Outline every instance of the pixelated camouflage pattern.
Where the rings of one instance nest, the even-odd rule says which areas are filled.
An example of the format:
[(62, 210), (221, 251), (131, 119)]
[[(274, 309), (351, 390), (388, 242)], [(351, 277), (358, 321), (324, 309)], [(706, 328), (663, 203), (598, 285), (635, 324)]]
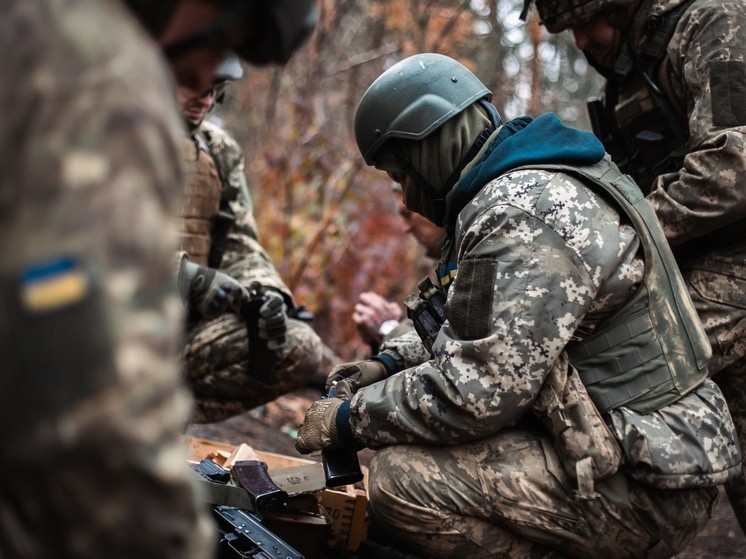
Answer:
[(252, 211), (253, 205), (246, 183), (244, 172), (244, 161), (242, 153), (237, 143), (228, 132), (211, 123), (203, 122), (200, 129), (210, 131), (204, 137), (211, 148), (219, 151), (213, 152), (220, 176), (228, 178), (230, 186), (237, 189), (237, 196), (230, 203), (230, 207), (236, 216), (236, 223), (228, 233), (226, 247), (220, 269), (246, 285), (256, 280), (264, 286), (275, 288), (283, 294), (289, 305), (293, 305), (293, 295), (280, 276), (275, 267), (270, 256), (260, 243), (260, 237)]
[(413, 327), (409, 330), (404, 332), (400, 335), (393, 338), (387, 339), (383, 342), (379, 353), (387, 354), (393, 358), (397, 365), (398, 371), (408, 368), (413, 367), (430, 359), (430, 354), (422, 343), (419, 336)]
[(712, 488), (671, 491), (649, 488), (620, 473), (595, 486), (595, 498), (582, 500), (576, 497), (574, 481), (566, 474), (550, 440), (531, 429), (505, 428), (497, 435), (455, 446), (392, 446), (379, 450), (372, 459), (369, 478), (371, 512), (376, 521), (393, 537), (398, 537), (418, 555), (435, 558), (466, 558), (535, 559), (542, 558), (635, 559), (671, 557), (688, 544), (706, 526), (717, 492)]
[(253, 372), (248, 370), (249, 346), (245, 324), (233, 314), (227, 314), (212, 321), (200, 324), (189, 331), (186, 346), (183, 353), (188, 378), (196, 396), (196, 405), (192, 421), (200, 423), (217, 421), (240, 414), (285, 394), (307, 385), (320, 366), (322, 349), (319, 337), (308, 324), (294, 319), (288, 319), (287, 342), (278, 352), (273, 381), (270, 385), (260, 381)]
[(224, 188), (230, 188), (242, 198), (247, 212), (246, 225), (256, 239), (259, 240), (259, 232), (253, 215), (254, 207), (246, 179), (244, 158), (241, 148), (233, 137), (225, 130), (218, 125), (206, 119), (200, 125), (197, 131), (205, 140), (217, 162), (217, 166), (225, 175), (220, 177), (224, 184)]
[[(675, 247), (744, 219), (746, 212), (746, 194), (742, 186), (746, 180), (746, 108), (739, 97), (741, 89), (728, 90), (746, 82), (746, 4), (730, 0), (696, 0), (686, 11), (679, 21), (667, 50), (673, 89), (681, 94), (688, 112), (689, 150), (681, 169), (666, 169), (656, 180), (648, 198), (653, 205), (671, 245)], [(726, 239), (721, 242), (728, 253), (721, 255), (719, 247), (713, 247), (712, 261), (698, 262), (696, 267), (707, 270), (713, 265), (723, 274), (729, 274), (732, 263), (740, 264), (735, 277), (744, 278), (744, 240), (740, 238), (739, 250), (728, 244), (735, 239)], [(654, 2), (649, 14), (642, 12), (635, 15), (638, 22), (667, 9), (670, 3)]]
[[(572, 176), (538, 170), (510, 172), (485, 186), (460, 214), (455, 239), (458, 273), (448, 292), (446, 320), (434, 344), (435, 358), (360, 390), (352, 400), (350, 423), (355, 436), (373, 449), (396, 444), (394, 454), (413, 468), (428, 468), (427, 456), (432, 453), (434, 463), (442, 463), (442, 454), (466, 448), (473, 458), (473, 441), (496, 436), (524, 421), (552, 366), (568, 342), (589, 335), (601, 321), (622, 306), (640, 284), (644, 268), (637, 234), (620, 219), (616, 210)], [(659, 448), (645, 445), (655, 466), (672, 475), (672, 486), (714, 483), (702, 472), (709, 468), (732, 470), (740, 455), (734, 445), (732, 424), (720, 401), (702, 403), (703, 399), (720, 393), (710, 382), (680, 404), (702, 432), (674, 417), (661, 413), (656, 425), (631, 412), (647, 441), (658, 442), (656, 429), (665, 427), (667, 436), (688, 441), (685, 449), (668, 442)], [(582, 550), (579, 556), (633, 557), (660, 539), (669, 557), (707, 521), (712, 491), (676, 490), (677, 506), (657, 510), (659, 531), (651, 533), (634, 523), (620, 529), (613, 518), (634, 516), (636, 503), (619, 500), (620, 510), (596, 510), (593, 525), (615, 527), (599, 549), (599, 534), (586, 532), (581, 524), (566, 522), (567, 538)], [(515, 537), (561, 549), (567, 541), (552, 542), (548, 533), (556, 531), (556, 525), (539, 526), (540, 513), (528, 525), (538, 530), (520, 531), (521, 519), (507, 527), (507, 537), (493, 525), (502, 522), (501, 515), (524, 514), (533, 518), (535, 510), (556, 511), (575, 506), (566, 496), (497, 484), (489, 488), (479, 487), (479, 502), (488, 510), (475, 525), (473, 517), (454, 535), (460, 543), (452, 552), (431, 550), (434, 557), (456, 556), (465, 544), (459, 534), (491, 551), (479, 556), (532, 556), (533, 550), (520, 550)], [(546, 483), (545, 459), (533, 454), (524, 460), (519, 451), (506, 462), (510, 472), (533, 472), (526, 483)], [(460, 464), (444, 486), (453, 499), (453, 484), (486, 478), (471, 465)], [(423, 526), (422, 504), (414, 501), (418, 519), (410, 522), (409, 534), (418, 547), (434, 535), (426, 530), (421, 537), (410, 532)], [(662, 502), (673, 498), (650, 487), (639, 486), (639, 497)], [(402, 489), (382, 498), (399, 501), (422, 497), (415, 489)], [(472, 516), (467, 506), (446, 506), (450, 517)], [(441, 516), (431, 520), (435, 531), (453, 525)], [(687, 527), (690, 507), (697, 510), (698, 526)], [(608, 483), (635, 484), (631, 479), (615, 476)], [(632, 467), (643, 467), (641, 455), (636, 464), (625, 465), (625, 476)], [(630, 443), (628, 431), (618, 435), (623, 445)], [(371, 501), (375, 512), (378, 492), (372, 488)], [(435, 445), (420, 451), (408, 445), (418, 444)], [(401, 469), (397, 471), (382, 479), (401, 478)], [(683, 471), (677, 460), (683, 456), (688, 460)], [(640, 549), (640, 538), (655, 538)], [(707, 494), (707, 505), (699, 505), (702, 496)], [(505, 508), (494, 504), (505, 498)]]
[[(381, 383), (361, 390), (352, 402), (353, 432), (370, 446), (397, 443), (462, 441), (492, 434), (527, 414), (550, 368), (577, 330), (585, 336), (594, 330), (596, 324), (622, 305), (642, 279), (643, 263), (637, 256), (639, 240), (630, 226), (620, 225), (617, 213), (575, 179), (561, 174), (532, 170), (510, 173), (487, 185), (461, 213), (456, 242), (458, 273), (448, 293), (445, 323), (434, 345), (435, 359), (403, 371)], [(479, 295), (479, 305), (468, 305), (468, 299)], [(453, 387), (444, 391), (435, 387)]]
[[(624, 450), (626, 461), (624, 469), (638, 481), (664, 489), (678, 489), (682, 487), (710, 486), (719, 485), (739, 474), (740, 466), (740, 448), (736, 441), (735, 427), (729, 427), (726, 441), (723, 436), (722, 417), (729, 417), (729, 410), (722, 392), (713, 381), (707, 381), (679, 400), (660, 410), (644, 415), (637, 414), (624, 407), (609, 412), (612, 427)], [(696, 440), (707, 441), (706, 444), (691, 444)], [(662, 468), (660, 456), (666, 456)]]
[[(322, 356), (322, 344), (320, 338), (308, 324), (289, 318), (285, 345), (277, 350), (273, 381), (270, 385), (256, 379), (257, 372), (247, 371), (249, 348), (245, 324), (236, 315), (228, 314), (213, 320), (194, 324), (187, 333), (183, 354), (187, 376), (196, 398), (195, 412), (192, 421), (199, 422), (217, 421), (242, 413), (282, 395), (307, 385), (313, 375), (318, 371)], [(269, 255), (259, 242), (245, 179), (241, 180), (244, 167), (242, 152), (236, 141), (225, 131), (210, 123), (203, 123), (199, 130), (208, 130), (207, 144), (218, 151), (214, 158), (220, 177), (232, 177), (229, 184), (223, 183), (223, 188), (235, 186), (238, 190), (234, 199), (228, 203), (237, 220), (228, 232), (220, 269), (247, 286), (255, 281), (266, 287), (271, 287), (282, 293), (289, 308), (294, 305), (292, 294), (278, 273)]]
[[(182, 437), (191, 404), (177, 364), (176, 353), (183, 317), (173, 285), (172, 257), (177, 245), (170, 217), (175, 211), (182, 177), (178, 145), (182, 129), (173, 101), (175, 93), (160, 53), (118, 2), (85, 0), (9, 0), (0, 5), (0, 123), (0, 265), (4, 302), (18, 296), (18, 272), (43, 261), (69, 255), (100, 289), (87, 291), (64, 311), (40, 311), (32, 317), (34, 328), (23, 331), (30, 318), (0, 312), (0, 360), (3, 364), (0, 397), (3, 437), (0, 453), (0, 551), (2, 557), (151, 558), (205, 558), (211, 555), (213, 536), (204, 507), (196, 502)], [(8, 342), (20, 339), (33, 345), (37, 360), (45, 360), (47, 365), (31, 371), (12, 359), (19, 349)], [(61, 325), (53, 339), (33, 335), (55, 318)], [(79, 309), (95, 305), (98, 321), (80, 320)], [(71, 371), (54, 347), (82, 364)], [(86, 370), (85, 363), (109, 362), (109, 367)], [(78, 355), (80, 346), (95, 349), (95, 354)]]
[[(664, 69), (687, 114), (689, 152), (684, 158), (681, 168), (663, 169), (655, 181), (649, 199), (655, 209), (670, 243), (682, 256), (682, 270), (690, 288), (690, 294), (710, 340), (714, 352), (709, 371), (723, 390), (738, 430), (740, 446), (746, 449), (746, 239), (743, 222), (746, 211), (746, 107), (742, 99), (746, 80), (746, 4), (731, 0), (695, 0), (681, 18), (667, 47)], [(656, 0), (637, 13), (633, 30), (640, 30), (648, 16), (662, 14), (679, 4), (681, 0)], [(746, 531), (746, 481), (742, 479), (728, 491), (741, 525)], [(639, 31), (632, 41), (638, 49), (643, 36)], [(641, 85), (629, 84), (630, 92)]]

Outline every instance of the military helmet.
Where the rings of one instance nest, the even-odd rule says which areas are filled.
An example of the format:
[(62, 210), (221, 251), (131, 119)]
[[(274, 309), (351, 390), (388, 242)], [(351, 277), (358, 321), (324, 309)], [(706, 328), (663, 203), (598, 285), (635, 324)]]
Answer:
[[(308, 38), (317, 20), (316, 0), (223, 0), (224, 9), (221, 15), (205, 25), (201, 30), (164, 48), (165, 55), (174, 58), (194, 48), (208, 45), (223, 44), (231, 46), (240, 57), (253, 64), (286, 63), (294, 51)], [(147, 29), (156, 37), (166, 26), (180, 0), (125, 0), (129, 8)], [(244, 20), (253, 23), (252, 31), (246, 41), (239, 45), (230, 45), (229, 31)]]
[(523, 10), (519, 18), (525, 21), (532, 3), (535, 3), (542, 23), (550, 33), (558, 33), (574, 26), (585, 23), (598, 14), (611, 11), (618, 7), (630, 4), (637, 0), (525, 0)]
[(231, 52), (226, 57), (220, 64), (215, 71), (214, 82), (218, 83), (223, 82), (236, 81), (242, 79), (244, 74), (244, 71), (239, 58), (236, 54)]
[(165, 27), (172, 15), (180, 0), (162, 0), (158, 1), (148, 0), (125, 0), (125, 3), (129, 9), (153, 37), (158, 37)]
[(368, 165), (375, 165), (377, 153), (388, 140), (395, 138), (418, 140), (425, 138), (454, 116), (481, 99), (490, 100), (492, 95), (490, 90), (471, 72), (459, 62), (446, 56), (433, 53), (423, 53), (406, 58), (389, 68), (371, 84), (359, 102), (354, 119), (354, 133), (359, 150)]

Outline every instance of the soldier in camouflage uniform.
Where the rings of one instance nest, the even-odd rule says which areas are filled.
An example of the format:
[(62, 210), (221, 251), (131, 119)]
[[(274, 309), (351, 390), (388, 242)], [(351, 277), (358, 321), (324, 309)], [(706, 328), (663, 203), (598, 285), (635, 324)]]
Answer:
[[(259, 318), (229, 311), (208, 316), (193, 311), (188, 328), (183, 355), (187, 377), (195, 395), (196, 404), (193, 422), (216, 421), (242, 413), (286, 393), (307, 385), (319, 368), (322, 350), (321, 340), (307, 323), (287, 316), (295, 307), (292, 293), (282, 280), (267, 252), (260, 243), (245, 176), (243, 155), (237, 142), (221, 127), (204, 119), (230, 81), (240, 79), (244, 73), (236, 56), (230, 56), (219, 68), (212, 88), (196, 95), (182, 87), (179, 91), (179, 105), (191, 133), (186, 142), (188, 173), (185, 202), (181, 218), (181, 247), (191, 261), (216, 271), (245, 287), (255, 286), (268, 300), (258, 308)], [(252, 349), (247, 333), (247, 320), (257, 320), (260, 339), (255, 340), (268, 348), (267, 358), (249, 362)]]
[(0, 450), (0, 553), (3, 558), (210, 558), (213, 538), (203, 506), (197, 503), (181, 437), (192, 403), (176, 362), (183, 320), (170, 265), (176, 245), (172, 220), (184, 175), (177, 145), (183, 131), (175, 105), (171, 71), (143, 25), (166, 47), (200, 36), (207, 24), (217, 40), (182, 46), (171, 57), (174, 76), (197, 87), (206, 87), (229, 46), (246, 52), (235, 40), (249, 39), (256, 50), (264, 44), (257, 35), (214, 33), (235, 23), (247, 29), (245, 17), (224, 18), (228, 2), (178, 4), (171, 1), (123, 3), (117, 0), (9, 0), (0, 4), (0, 123), (0, 267), (2, 310), (0, 314), (0, 422), (3, 440)]
[[(598, 107), (595, 130), (618, 165), (638, 182), (657, 214), (677, 258), (713, 350), (709, 371), (724, 392), (738, 430), (741, 447), (746, 448), (746, 220), (746, 107), (746, 4), (738, 0), (650, 0), (638, 2), (627, 0), (535, 0), (542, 20), (550, 33), (572, 28), (576, 43), (591, 63), (607, 80), (603, 100)], [(746, 531), (746, 484), (743, 476), (727, 486), (729, 496), (742, 528)]]
[(402, 184), (408, 208), (445, 227), (448, 234), (438, 272), (440, 287), (421, 283), (422, 293), (405, 301), (424, 343), (409, 338), (390, 341), (377, 357), (333, 369), (329, 379), (340, 397), (317, 401), (308, 409), (296, 446), (302, 452), (334, 448), (380, 448), (370, 466), (370, 500), (375, 519), (419, 553), (432, 557), (511, 557), (666, 558), (678, 553), (707, 523), (719, 486), (739, 470), (741, 456), (723, 394), (706, 374), (710, 348), (654, 212), (631, 179), (621, 174), (594, 135), (565, 127), (554, 114), (502, 122), (484, 85), (461, 64), (443, 55), (425, 54), (407, 58), (383, 73), (363, 95), (355, 116), (355, 137), (367, 163), (387, 172)]

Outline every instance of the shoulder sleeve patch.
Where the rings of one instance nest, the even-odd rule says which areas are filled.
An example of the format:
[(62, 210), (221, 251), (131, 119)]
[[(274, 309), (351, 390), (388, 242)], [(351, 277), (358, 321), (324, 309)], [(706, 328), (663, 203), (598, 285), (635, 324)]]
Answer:
[(713, 119), (713, 125), (727, 127), (746, 125), (746, 103), (744, 103), (743, 95), (746, 90), (746, 63), (739, 61), (723, 60), (709, 62), (709, 77), (711, 92), (711, 100)]

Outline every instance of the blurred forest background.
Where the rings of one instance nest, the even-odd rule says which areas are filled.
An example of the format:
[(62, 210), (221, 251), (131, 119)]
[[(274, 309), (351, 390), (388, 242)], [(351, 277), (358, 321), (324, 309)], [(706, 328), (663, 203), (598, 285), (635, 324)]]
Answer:
[(473, 71), (493, 92), (493, 102), (505, 119), (551, 111), (560, 115), (569, 124), (588, 129), (584, 100), (597, 92), (599, 82), (573, 43), (571, 34), (550, 35), (538, 23), (534, 10), (526, 24), (519, 19), (523, 0), (319, 0), (320, 22), (309, 43), (283, 68), (248, 68), (244, 79), (228, 88), (225, 101), (215, 112), (244, 148), (248, 178), (263, 243), (298, 301), (315, 314), (313, 325), (325, 342), (343, 361), (361, 358), (369, 351), (356, 332), (350, 316), (359, 293), (370, 289), (399, 302), (433, 266), (412, 237), (404, 232), (396, 198), (386, 175), (364, 165), (351, 132), (356, 105), (369, 84), (396, 61), (420, 52), (439, 52), (457, 59)]

